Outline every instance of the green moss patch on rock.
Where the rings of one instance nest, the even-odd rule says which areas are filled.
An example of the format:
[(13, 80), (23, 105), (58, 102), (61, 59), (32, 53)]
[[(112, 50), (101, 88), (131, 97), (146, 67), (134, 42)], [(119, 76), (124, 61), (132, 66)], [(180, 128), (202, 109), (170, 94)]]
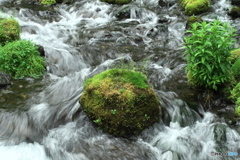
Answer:
[(209, 9), (210, 5), (210, 1), (208, 0), (181, 0), (180, 5), (184, 8), (185, 12), (189, 15), (196, 15), (205, 11)]
[(84, 92), (80, 99), (80, 103), (82, 107), (88, 116), (92, 119), (94, 123), (106, 132), (115, 136), (120, 137), (127, 137), (140, 134), (142, 130), (150, 126), (154, 123), (159, 121), (161, 113), (161, 109), (160, 104), (156, 95), (152, 88), (151, 88), (147, 82), (146, 76), (140, 72), (136, 72), (132, 70), (120, 69), (110, 69), (108, 70), (96, 75), (92, 78), (88, 79), (84, 84), (85, 91)]
[(10, 42), (20, 39), (20, 26), (17, 20), (10, 18), (5, 18), (1, 19), (0, 17), (0, 45), (3, 46), (7, 43)]
[(238, 59), (240, 59), (240, 48), (238, 49), (234, 49), (236, 50), (231, 51), (231, 55), (230, 59), (233, 63)]
[(228, 14), (233, 18), (233, 19), (238, 18), (240, 17), (240, 7), (235, 6), (231, 8)]
[(105, 2), (111, 4), (121, 4), (119, 5), (127, 4), (131, 2), (131, 0), (101, 0), (99, 1)]
[(58, 3), (56, 1), (56, 0), (40, 0), (40, 3), (46, 5), (50, 5)]

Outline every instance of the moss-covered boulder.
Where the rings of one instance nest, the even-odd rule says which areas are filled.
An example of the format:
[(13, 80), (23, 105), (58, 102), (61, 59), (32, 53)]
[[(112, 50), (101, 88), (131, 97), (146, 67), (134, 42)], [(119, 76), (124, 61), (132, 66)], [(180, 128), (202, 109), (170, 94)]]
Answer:
[(111, 4), (121, 4), (119, 5), (127, 4), (131, 2), (131, 0), (101, 0), (99, 1), (105, 2)]
[(240, 48), (238, 49), (236, 49), (231, 51), (231, 55), (230, 59), (234, 64), (236, 60), (240, 59)]
[(210, 6), (210, 1), (208, 0), (181, 0), (180, 5), (184, 8), (185, 12), (189, 15), (196, 15), (203, 12), (208, 10)]
[(10, 42), (20, 39), (20, 26), (17, 20), (10, 18), (11, 19), (7, 18), (3, 18), (1, 19), (0, 17), (0, 45), (2, 46), (9, 42)]
[(94, 77), (87, 80), (84, 84), (85, 91), (84, 92), (80, 99), (80, 103), (83, 109), (93, 122), (102, 129), (106, 132), (115, 136), (120, 137), (127, 137), (140, 134), (142, 130), (143, 130), (159, 120), (160, 119), (161, 111), (160, 104), (157, 97), (155, 93), (148, 83), (146, 78), (144, 74), (130, 70), (122, 69), (110, 69), (94, 76)]
[(240, 7), (237, 7), (235, 6), (231, 8), (228, 14), (233, 18), (233, 19), (238, 18), (240, 17)]
[(40, 0), (40, 3), (45, 5), (49, 5), (56, 4), (58, 2), (55, 0)]

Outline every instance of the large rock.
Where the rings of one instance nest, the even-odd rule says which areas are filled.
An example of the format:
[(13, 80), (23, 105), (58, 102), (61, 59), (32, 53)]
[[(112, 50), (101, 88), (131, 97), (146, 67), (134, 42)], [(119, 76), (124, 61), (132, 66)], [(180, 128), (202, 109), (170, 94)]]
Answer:
[(210, 6), (210, 1), (208, 0), (181, 0), (180, 5), (181, 3), (181, 5), (184, 9), (187, 14), (190, 15), (196, 15), (203, 12), (208, 10)]
[(8, 74), (4, 72), (0, 71), (0, 88), (3, 87), (4, 87), (11, 84), (11, 80), (10, 82), (11, 79), (11, 76)]
[(240, 7), (235, 7), (237, 6), (233, 7), (232, 7), (229, 12), (228, 14), (234, 19), (239, 18), (240, 16)]
[(150, 126), (154, 123), (159, 121), (161, 112), (160, 104), (156, 95), (152, 88), (149, 85), (145, 76), (141, 73), (130, 70), (120, 69), (110, 69), (99, 74), (87, 80), (84, 84), (85, 91), (84, 92), (80, 99), (80, 103), (83, 109), (93, 122), (102, 129), (106, 132), (119, 137), (127, 137), (140, 134), (142, 130)]

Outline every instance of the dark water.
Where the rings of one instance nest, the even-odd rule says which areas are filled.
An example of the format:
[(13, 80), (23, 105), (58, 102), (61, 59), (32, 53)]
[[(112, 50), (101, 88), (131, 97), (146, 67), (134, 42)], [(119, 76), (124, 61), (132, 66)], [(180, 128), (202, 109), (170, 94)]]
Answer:
[[(137, 0), (123, 7), (108, 4), (95, 0), (90, 1), (84, 0), (75, 1), (69, 5), (65, 4), (57, 5), (52, 8), (44, 7), (26, 2), (27, 1), (0, 1), (2, 11), (0, 15), (8, 17), (13, 15), (19, 22), (22, 29), (21, 38), (30, 40), (44, 47), (46, 55), (47, 71), (44, 77), (36, 80), (29, 78), (22, 80), (13, 80), (13, 85), (9, 88), (0, 91), (0, 103), (1, 107), (0, 118), (0, 154), (1, 160), (107, 160), (191, 160), (203, 160), (236, 159), (236, 157), (214, 156), (210, 152), (235, 152), (240, 149), (239, 124), (229, 125), (224, 118), (213, 113), (205, 112), (201, 105), (197, 102), (196, 93), (188, 86), (184, 70), (186, 63), (182, 57), (183, 51), (181, 47), (185, 30), (186, 21), (188, 17), (184, 14), (177, 1), (167, 0), (160, 7), (157, 0)], [(78, 101), (83, 89), (83, 83), (85, 79), (112, 67), (116, 62), (125, 67), (135, 65), (140, 70), (144, 71), (148, 76), (149, 81), (155, 90), (158, 96), (164, 111), (162, 120), (144, 131), (141, 135), (127, 139), (116, 138), (104, 133), (92, 124), (82, 110)], [(214, 2), (209, 13), (200, 15), (203, 19), (210, 20), (217, 18), (223, 21), (228, 21), (237, 26), (238, 20), (232, 21), (227, 15), (228, 2), (223, 0)], [(122, 19), (117, 18), (117, 13), (125, 7), (131, 8), (128, 16)]]

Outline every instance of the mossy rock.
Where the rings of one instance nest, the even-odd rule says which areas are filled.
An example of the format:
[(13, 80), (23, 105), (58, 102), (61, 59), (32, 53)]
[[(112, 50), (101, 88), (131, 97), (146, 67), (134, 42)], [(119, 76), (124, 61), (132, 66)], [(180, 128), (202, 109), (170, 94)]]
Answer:
[(0, 19), (0, 45), (4, 46), (6, 43), (14, 41), (20, 39), (20, 26), (17, 20), (10, 18), (2, 18), (4, 19)]
[(234, 19), (240, 17), (240, 7), (237, 7), (235, 6), (231, 8), (228, 14)]
[(236, 60), (240, 59), (240, 48), (238, 49), (234, 49), (236, 50), (231, 51), (231, 55), (230, 59), (234, 64)]
[(200, 17), (194, 16), (190, 16), (187, 21), (186, 26), (187, 29), (189, 29), (193, 23), (199, 22), (199, 23), (203, 22), (203, 19)]
[(60, 0), (55, 1), (57, 0), (40, 0), (40, 3), (44, 5), (50, 5), (55, 4)]
[(208, 10), (210, 6), (210, 1), (208, 0), (181, 0), (180, 5), (184, 8), (185, 12), (189, 15), (196, 15), (203, 12)]
[(146, 128), (159, 121), (161, 114), (161, 109), (160, 104), (156, 95), (152, 88), (151, 88), (147, 82), (146, 76), (142, 73), (124, 69), (110, 69), (94, 76), (94, 77), (87, 80), (84, 84), (85, 91), (84, 92), (80, 99), (80, 103), (83, 109), (86, 113), (93, 121), (96, 125), (104, 131), (115, 136), (120, 137), (128, 137), (140, 134), (142, 130)]
[(119, 5), (127, 4), (131, 2), (131, 0), (101, 0), (99, 1), (105, 2), (111, 4), (121, 4)]

